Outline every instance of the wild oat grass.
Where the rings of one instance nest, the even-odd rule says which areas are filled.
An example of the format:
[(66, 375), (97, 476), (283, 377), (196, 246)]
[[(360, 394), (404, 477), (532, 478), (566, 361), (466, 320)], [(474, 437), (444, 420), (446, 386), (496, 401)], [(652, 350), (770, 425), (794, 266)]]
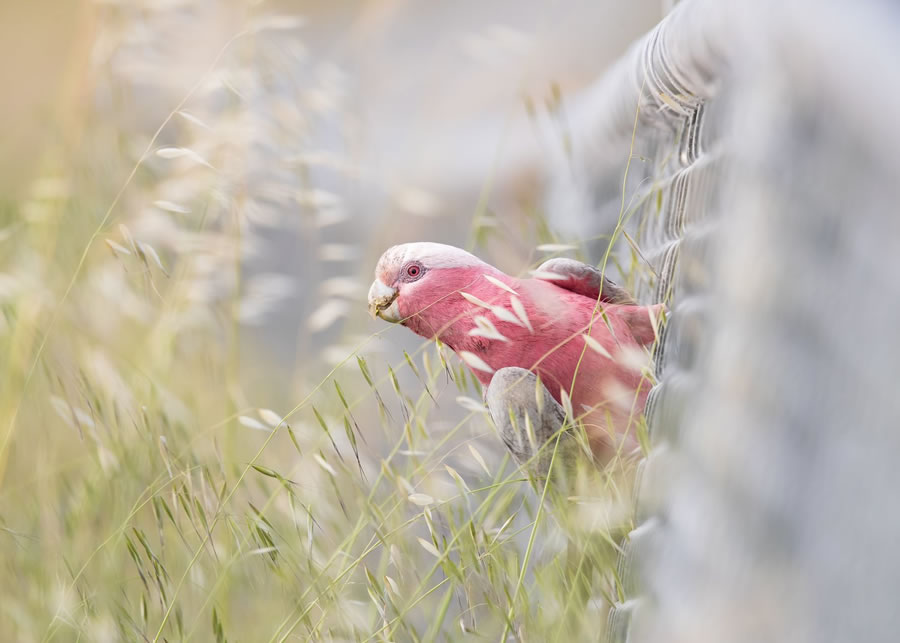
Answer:
[[(360, 250), (327, 233), (347, 218), (341, 197), (316, 186), (315, 171), (344, 172), (342, 162), (305, 147), (314, 105), (340, 110), (339, 82), (328, 76), (274, 91), (265, 76), (295, 50), (292, 18), (264, 18), (228, 41), (190, 92), (179, 97), (151, 138), (119, 123), (91, 122), (78, 145), (52, 148), (24, 197), (7, 200), (0, 211), (0, 395), (0, 641), (67, 641), (504, 640), (594, 640), (603, 635), (609, 603), (623, 598), (615, 564), (621, 537), (631, 527), (631, 462), (624, 458), (604, 473), (581, 466), (565, 491), (530, 480), (505, 457), (484, 412), (478, 383), (459, 360), (438, 344), (424, 342), (412, 353), (382, 354), (375, 334), (347, 347), (347, 337), (308, 351), (304, 376), (292, 382), (247, 344), (244, 328), (259, 323), (297, 287), (295, 276), (247, 270), (266, 230), (300, 229), (322, 263), (361, 257)], [(365, 313), (355, 300), (363, 274), (348, 270), (329, 279), (314, 295), (322, 301), (300, 331), (308, 345), (338, 320)], [(97, 60), (99, 83), (117, 87), (116, 65), (129, 69), (129, 12), (109, 7), (112, 29)], [(567, 251), (542, 223), (535, 241), (543, 252)], [(622, 271), (640, 280), (636, 251)], [(476, 224), (472, 240), (486, 233)], [(325, 355), (340, 358), (332, 369)]]

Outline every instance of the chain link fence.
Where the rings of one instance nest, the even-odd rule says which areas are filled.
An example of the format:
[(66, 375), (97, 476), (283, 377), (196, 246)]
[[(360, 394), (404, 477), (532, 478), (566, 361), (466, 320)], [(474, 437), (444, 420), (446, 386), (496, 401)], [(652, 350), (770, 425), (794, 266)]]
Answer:
[(640, 250), (647, 275), (641, 296), (644, 301), (669, 299), (672, 316), (656, 361), (658, 380), (647, 407), (653, 446), (641, 468), (636, 523), (620, 561), (623, 600), (609, 615), (614, 641), (894, 641), (900, 628), (900, 555), (900, 514), (895, 496), (900, 486), (900, 397), (896, 393), (900, 301), (900, 86), (895, 81), (900, 62), (900, 11), (889, 3), (720, 3), (689, 0), (678, 4), (662, 23), (642, 40), (571, 110), (575, 149), (561, 150), (550, 199), (608, 231), (620, 218)]

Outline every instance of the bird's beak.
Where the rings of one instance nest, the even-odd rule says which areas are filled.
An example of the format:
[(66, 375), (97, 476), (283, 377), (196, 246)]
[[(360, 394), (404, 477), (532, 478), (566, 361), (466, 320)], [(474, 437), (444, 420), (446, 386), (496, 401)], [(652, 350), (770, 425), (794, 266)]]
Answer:
[(397, 299), (399, 293), (397, 289), (388, 286), (376, 278), (370, 288), (368, 294), (368, 308), (369, 312), (373, 318), (380, 317), (385, 320), (391, 322), (399, 322), (401, 318), (398, 308)]

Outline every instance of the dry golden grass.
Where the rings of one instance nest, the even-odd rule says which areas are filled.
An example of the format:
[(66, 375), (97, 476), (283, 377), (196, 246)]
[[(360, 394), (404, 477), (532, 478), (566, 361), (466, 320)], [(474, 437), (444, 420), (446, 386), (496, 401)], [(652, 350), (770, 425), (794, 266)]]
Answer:
[[(347, 172), (348, 162), (304, 147), (312, 109), (340, 109), (340, 88), (327, 77), (273, 90), (265, 78), (294, 52), (294, 18), (256, 18), (226, 42), (188, 93), (176, 97), (151, 137), (123, 119), (128, 100), (86, 118), (83, 137), (40, 148), (40, 163), (20, 192), (5, 199), (0, 210), (0, 481), (0, 639), (12, 641), (211, 640), (502, 640), (511, 635), (532, 640), (592, 640), (603, 634), (609, 604), (623, 598), (615, 567), (619, 538), (631, 525), (629, 461), (602, 474), (584, 468), (565, 495), (531, 484), (502, 454), (481, 406), (479, 385), (458, 360), (433, 343), (386, 357), (378, 349), (378, 336), (319, 338), (340, 320), (365, 314), (358, 301), (361, 274), (348, 268), (324, 281), (297, 344), (308, 347), (297, 377), (266, 361), (272, 353), (247, 340), (247, 327), (262, 325), (298, 288), (297, 277), (250, 269), (268, 234), (296, 233), (326, 266), (361, 258), (371, 249), (336, 241), (332, 231), (348, 218), (342, 196), (320, 188), (311, 177), (316, 171)], [(115, 102), (125, 78), (163, 89), (166, 69), (151, 70), (135, 49), (141, 46), (137, 17), (111, 4), (98, 19), (102, 36), (93, 60), (97, 92)], [(548, 253), (564, 249), (542, 221), (535, 243)], [(481, 242), (491, 229), (475, 225), (472, 239)]]

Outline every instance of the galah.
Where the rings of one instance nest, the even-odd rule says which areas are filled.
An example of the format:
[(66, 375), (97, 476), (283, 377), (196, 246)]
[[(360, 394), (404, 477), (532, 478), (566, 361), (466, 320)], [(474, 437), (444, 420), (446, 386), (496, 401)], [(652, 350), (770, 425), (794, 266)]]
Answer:
[(437, 243), (417, 242), (390, 247), (379, 259), (368, 295), (369, 313), (385, 320), (400, 323), (424, 338), (438, 339), (461, 357), (484, 387), (486, 404), (500, 435), (517, 462), (543, 470), (549, 462), (545, 445), (563, 426), (567, 411), (581, 422), (595, 461), (607, 462), (615, 452), (636, 447), (635, 431), (650, 388), (646, 366), (646, 347), (656, 339), (657, 321), (664, 306), (641, 306), (593, 266), (560, 257), (543, 263), (530, 279), (510, 276), (462, 249)]

